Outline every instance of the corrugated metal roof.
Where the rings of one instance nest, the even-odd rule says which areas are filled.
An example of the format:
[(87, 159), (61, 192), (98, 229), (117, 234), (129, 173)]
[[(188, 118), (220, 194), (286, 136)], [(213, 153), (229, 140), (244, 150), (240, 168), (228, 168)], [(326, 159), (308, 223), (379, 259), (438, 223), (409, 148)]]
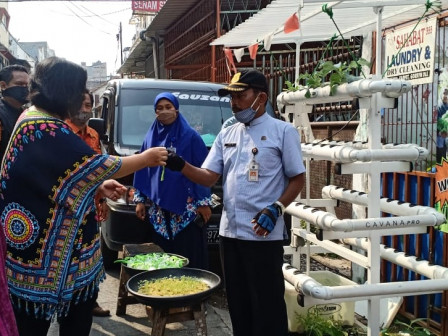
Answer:
[(134, 42), (133, 46), (132, 46), (128, 56), (120, 67), (117, 71), (119, 73), (132, 73), (130, 72), (139, 73), (144, 73), (145, 69), (144, 63), (146, 59), (152, 52), (152, 42), (148, 40), (144, 41), (138, 37)]
[[(300, 29), (288, 34), (283, 33), (283, 26), (286, 20), (298, 10), (300, 0), (273, 0), (268, 6), (224, 35), (214, 40), (210, 45), (223, 45), (229, 47), (246, 47), (254, 43), (263, 41), (265, 36), (275, 32), (272, 40), (272, 44), (328, 40), (335, 34), (339, 35), (335, 26), (328, 15), (322, 11), (322, 6), (326, 4), (333, 9), (333, 17), (344, 37), (357, 36), (376, 30), (377, 16), (375, 9), (383, 5), (382, 16), (382, 29), (392, 27), (418, 18), (424, 13), (426, 0), (342, 0), (333, 2), (318, 0), (303, 0), (304, 5), (300, 12)], [(448, 8), (448, 0), (441, 0), (442, 8)], [(427, 14), (434, 13), (431, 9)]]
[(168, 0), (159, 12), (155, 17), (147, 29), (147, 35), (151, 36), (154, 35), (154, 32), (163, 32), (168, 28), (182, 16), (185, 15), (188, 10), (201, 0)]

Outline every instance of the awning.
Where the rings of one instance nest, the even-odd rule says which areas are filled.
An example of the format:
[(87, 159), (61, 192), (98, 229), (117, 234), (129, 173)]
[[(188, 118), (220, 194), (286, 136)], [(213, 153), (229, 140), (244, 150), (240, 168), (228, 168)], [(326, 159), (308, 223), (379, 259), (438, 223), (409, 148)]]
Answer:
[(144, 73), (145, 71), (144, 61), (152, 54), (152, 42), (150, 41), (150, 37), (159, 36), (163, 36), (166, 30), (170, 27), (189, 10), (192, 6), (198, 2), (198, 0), (168, 0), (150, 23), (145, 32), (146, 40), (142, 42), (141, 38), (137, 37), (132, 46), (128, 56), (117, 72), (122, 73), (128, 73), (132, 72), (137, 73)]
[[(335, 25), (327, 14), (322, 11), (322, 6), (326, 4), (332, 8), (334, 20), (345, 38), (352, 36), (360, 36), (376, 30), (377, 18), (376, 10), (382, 8), (381, 17), (381, 26), (386, 29), (421, 17), (425, 10), (426, 0), (349, 0), (333, 1), (311, 0), (273, 0), (267, 7), (261, 10), (250, 18), (222, 36), (214, 40), (210, 45), (222, 45), (228, 47), (246, 47), (257, 42), (263, 42), (265, 36), (273, 34), (272, 44), (297, 43), (328, 40), (335, 34), (339, 35)], [(300, 29), (288, 34), (283, 33), (283, 27), (286, 20), (298, 10), (301, 2), (304, 2), (299, 15)], [(442, 8), (448, 8), (448, 0), (441, 0)], [(432, 9), (426, 14), (435, 14)]]
[(128, 56), (120, 67), (117, 71), (119, 73), (145, 73), (145, 61), (152, 52), (152, 43), (149, 38), (147, 40), (143, 40), (139, 37), (137, 37), (134, 42), (129, 52)]
[(199, 0), (168, 0), (164, 5), (160, 11), (155, 17), (147, 29), (147, 35), (150, 36), (156, 32), (159, 34), (164, 34), (165, 30), (172, 26), (172, 25), (189, 11)]

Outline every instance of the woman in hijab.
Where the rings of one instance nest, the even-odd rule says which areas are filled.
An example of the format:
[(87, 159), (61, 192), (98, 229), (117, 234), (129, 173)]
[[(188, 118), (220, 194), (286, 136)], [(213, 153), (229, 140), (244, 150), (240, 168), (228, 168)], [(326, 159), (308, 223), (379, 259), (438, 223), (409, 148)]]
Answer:
[[(210, 189), (191, 182), (179, 172), (166, 170), (162, 167), (153, 167), (143, 169), (135, 173), (134, 180), (135, 193), (134, 200), (137, 204), (136, 214), (140, 219), (144, 220), (146, 216), (145, 201), (148, 206), (147, 212), (152, 229), (152, 241), (161, 247), (165, 252), (178, 254), (189, 258), (189, 267), (207, 269), (208, 265), (206, 223), (211, 215), (211, 208)], [(146, 135), (141, 150), (155, 146), (164, 146), (170, 151), (174, 151), (188, 161), (188, 158), (200, 166), (208, 154), (208, 150), (199, 134), (191, 127), (179, 111), (179, 101), (172, 93), (164, 92), (156, 96), (154, 103), (156, 118)]]
[[(94, 198), (96, 194), (116, 200), (127, 188), (110, 178), (121, 177), (148, 166), (164, 165), (168, 154), (165, 148), (152, 148), (139, 154), (123, 158), (97, 154), (82, 139), (72, 132), (63, 120), (80, 111), (88, 73), (80, 66), (58, 57), (50, 57), (37, 64), (30, 86), (31, 107), (22, 113), (17, 122), (2, 161), (0, 195), (0, 217), (7, 244), (6, 265), (6, 275), (18, 330), (21, 336), (43, 336), (47, 334), (53, 316), (59, 320), (59, 336), (89, 336), (92, 322), (92, 311), (99, 289), (99, 284), (105, 276), (100, 249), (99, 229), (95, 217)], [(3, 235), (0, 235), (0, 252), (3, 258)], [(0, 271), (0, 286), (3, 277)]]

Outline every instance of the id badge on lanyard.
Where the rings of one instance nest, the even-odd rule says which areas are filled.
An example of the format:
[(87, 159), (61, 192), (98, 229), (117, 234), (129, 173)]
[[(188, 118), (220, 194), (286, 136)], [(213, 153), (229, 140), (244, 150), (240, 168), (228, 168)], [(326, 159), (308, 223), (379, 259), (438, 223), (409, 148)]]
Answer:
[(172, 153), (176, 153), (176, 148), (171, 145), (171, 146), (167, 148), (167, 151)]
[(176, 147), (173, 146), (174, 138), (173, 138), (171, 142), (170, 148), (169, 146), (167, 149), (167, 151), (172, 153), (176, 153)]
[(258, 153), (258, 149), (257, 148), (253, 148), (252, 151), (253, 156), (252, 160), (249, 165), (248, 174), (248, 181), (251, 182), (257, 182), (259, 179), (259, 165), (255, 159), (255, 157)]

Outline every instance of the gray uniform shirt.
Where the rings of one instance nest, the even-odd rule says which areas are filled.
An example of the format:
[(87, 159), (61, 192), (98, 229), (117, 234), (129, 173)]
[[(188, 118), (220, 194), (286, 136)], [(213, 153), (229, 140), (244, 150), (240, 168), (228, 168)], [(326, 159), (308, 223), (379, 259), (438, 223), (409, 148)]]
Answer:
[[(253, 231), (251, 221), (256, 213), (279, 199), (288, 184), (290, 178), (305, 172), (302, 158), (300, 140), (298, 132), (290, 123), (275, 119), (265, 113), (247, 126), (239, 122), (222, 130), (218, 135), (202, 167), (222, 175), (223, 179), (223, 196), (224, 206), (220, 226), (220, 235), (227, 237), (245, 240), (284, 240), (285, 228), (283, 217), (279, 217), (274, 229), (265, 239), (256, 235)], [(249, 167), (254, 158), (259, 167), (258, 174), (258, 181), (248, 181)], [(259, 153), (253, 154), (254, 149)]]

